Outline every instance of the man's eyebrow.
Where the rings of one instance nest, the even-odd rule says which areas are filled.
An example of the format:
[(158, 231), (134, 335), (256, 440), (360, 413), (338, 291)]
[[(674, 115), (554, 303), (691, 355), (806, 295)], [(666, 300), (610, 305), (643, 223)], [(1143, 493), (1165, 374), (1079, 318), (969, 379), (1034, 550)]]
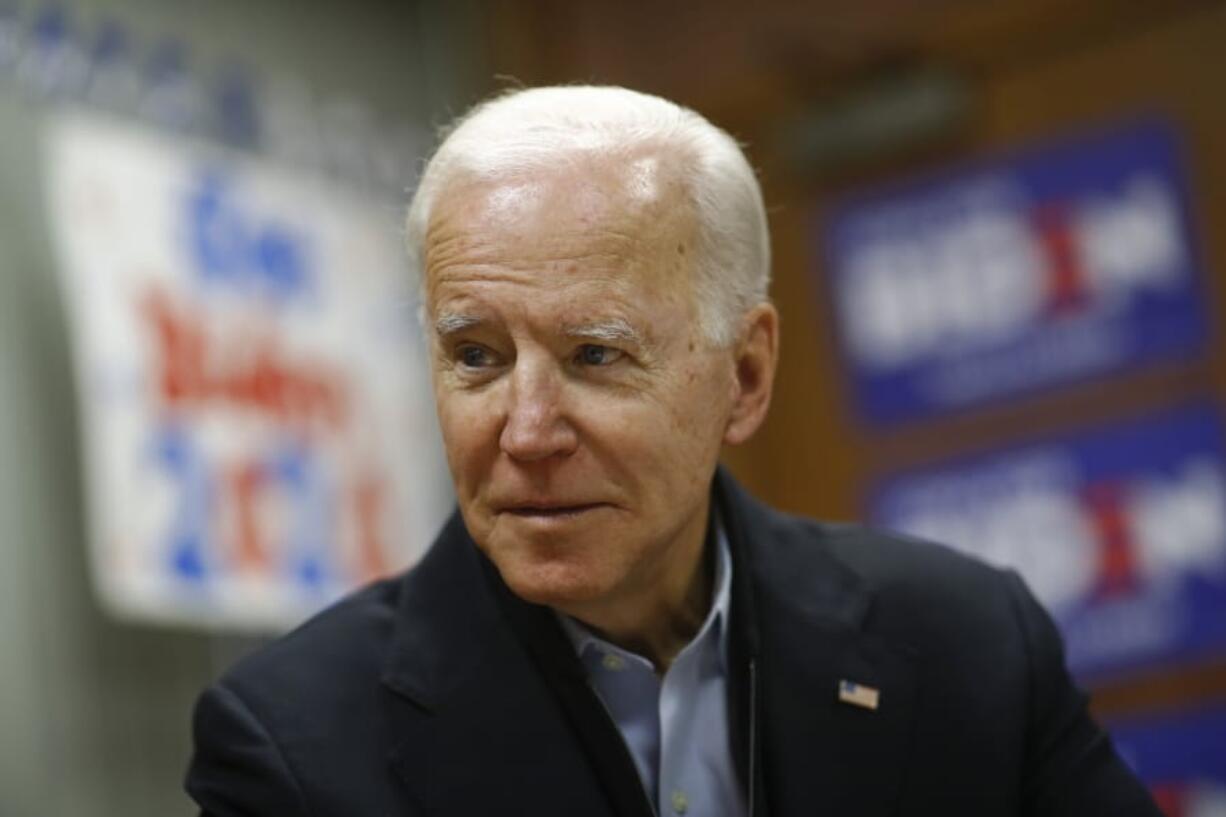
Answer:
[(642, 334), (626, 320), (618, 318), (570, 324), (563, 325), (562, 330), (565, 335), (573, 338), (642, 345), (644, 341)]
[(471, 328), (483, 323), (482, 319), (472, 315), (453, 313), (445, 313), (437, 318), (434, 325), (435, 331), (439, 337), (447, 337)]
[[(561, 333), (570, 338), (617, 343), (643, 345), (644, 339), (642, 333), (627, 321), (620, 318), (578, 322), (562, 324)], [(459, 313), (444, 313), (435, 320), (434, 327), (438, 336), (444, 338), (484, 324), (485, 320), (474, 315)]]

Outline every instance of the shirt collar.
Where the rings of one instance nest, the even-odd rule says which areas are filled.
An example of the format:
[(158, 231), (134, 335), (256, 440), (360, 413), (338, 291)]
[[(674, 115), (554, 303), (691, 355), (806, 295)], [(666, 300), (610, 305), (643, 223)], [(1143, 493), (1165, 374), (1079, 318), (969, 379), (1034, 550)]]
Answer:
[[(683, 650), (706, 639), (718, 638), (721, 669), (727, 669), (727, 659), (732, 565), (729, 542), (722, 526), (718, 522), (718, 514), (712, 514), (712, 523), (715, 527), (716, 561), (712, 605), (703, 624), (695, 636)], [(628, 651), (597, 636), (581, 623), (569, 616), (558, 613), (558, 618), (577, 655), (582, 657), (587, 650), (594, 647), (605, 653), (613, 653), (629, 660), (646, 661), (643, 657)]]

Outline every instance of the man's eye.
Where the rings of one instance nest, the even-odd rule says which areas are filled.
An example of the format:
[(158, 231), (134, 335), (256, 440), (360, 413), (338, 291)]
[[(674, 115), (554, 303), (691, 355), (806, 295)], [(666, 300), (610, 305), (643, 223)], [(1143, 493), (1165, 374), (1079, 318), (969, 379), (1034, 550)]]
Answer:
[(589, 366), (599, 366), (608, 365), (619, 359), (624, 354), (619, 350), (605, 346), (594, 344), (584, 344), (579, 349), (576, 355), (576, 362)]
[(488, 350), (480, 346), (470, 345), (460, 347), (457, 351), (457, 357), (461, 364), (470, 368), (481, 368), (492, 364), (492, 357)]

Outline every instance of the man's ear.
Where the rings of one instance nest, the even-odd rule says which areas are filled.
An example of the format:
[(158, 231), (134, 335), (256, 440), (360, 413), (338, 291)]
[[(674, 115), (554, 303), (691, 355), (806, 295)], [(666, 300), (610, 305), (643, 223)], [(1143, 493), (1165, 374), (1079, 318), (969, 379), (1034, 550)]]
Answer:
[(760, 303), (745, 315), (734, 361), (735, 390), (733, 403), (724, 435), (724, 442), (733, 445), (746, 441), (755, 433), (765, 418), (770, 402), (778, 355), (779, 315), (771, 303)]

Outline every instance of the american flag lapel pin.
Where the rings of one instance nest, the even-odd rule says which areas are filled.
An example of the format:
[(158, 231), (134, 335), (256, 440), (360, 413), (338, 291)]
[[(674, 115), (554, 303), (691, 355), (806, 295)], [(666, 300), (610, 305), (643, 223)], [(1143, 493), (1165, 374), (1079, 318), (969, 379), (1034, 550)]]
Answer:
[(838, 698), (840, 702), (870, 710), (878, 709), (880, 697), (879, 689), (860, 684), (845, 679), (839, 681)]

